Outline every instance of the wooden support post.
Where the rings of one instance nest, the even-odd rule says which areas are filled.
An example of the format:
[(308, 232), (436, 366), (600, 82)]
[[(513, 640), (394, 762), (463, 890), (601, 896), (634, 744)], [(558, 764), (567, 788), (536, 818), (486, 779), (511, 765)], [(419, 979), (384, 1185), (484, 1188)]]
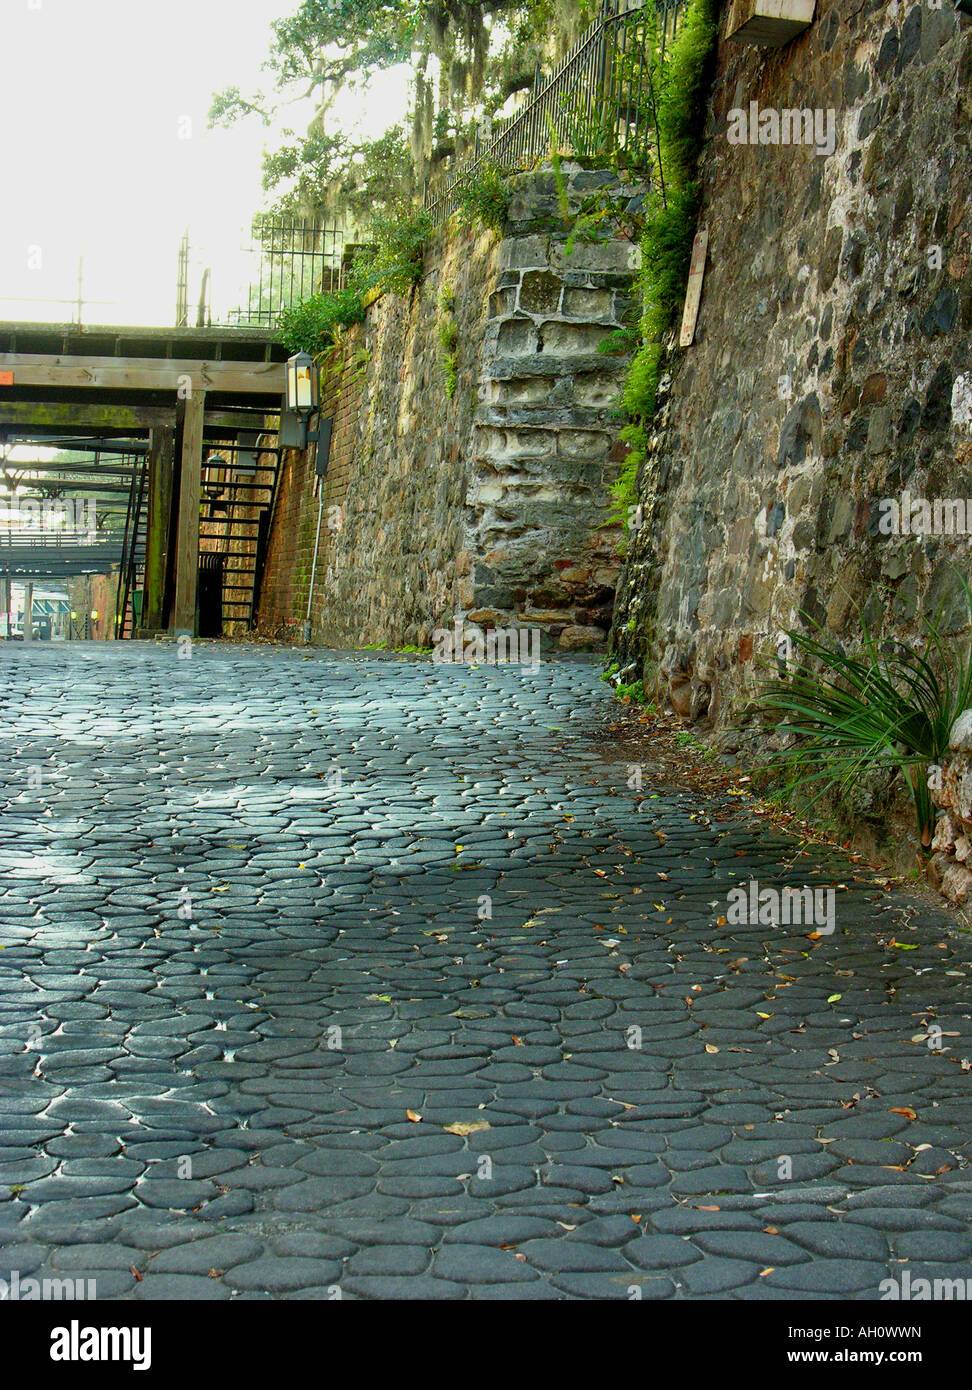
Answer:
[(169, 560), (169, 522), (173, 482), (175, 435), (174, 426), (152, 428), (149, 435), (148, 476), (148, 505), (143, 609), (141, 626), (149, 631), (159, 631), (163, 626), (163, 613), (166, 573)]
[(33, 637), (33, 582), (28, 581), (25, 585), (25, 592), (23, 626), (23, 634), (25, 643), (31, 641)]
[(189, 632), (195, 636), (198, 570), (199, 528), (205, 392), (196, 388), (185, 402), (180, 469), (180, 487), (177, 540), (175, 562), (175, 595), (173, 626), (177, 633)]

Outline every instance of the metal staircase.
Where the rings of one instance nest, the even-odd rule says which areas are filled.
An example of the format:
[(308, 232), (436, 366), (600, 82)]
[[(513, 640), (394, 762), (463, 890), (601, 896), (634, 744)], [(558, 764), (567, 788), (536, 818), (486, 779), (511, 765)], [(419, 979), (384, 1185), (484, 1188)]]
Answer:
[(140, 622), (143, 596), (147, 537), (147, 505), (148, 459), (144, 455), (132, 471), (116, 597), (115, 640), (132, 639)]
[(229, 467), (204, 467), (201, 492), (199, 636), (239, 635), (251, 629), (255, 622), (260, 583), (279, 475), (279, 457), (275, 451), (260, 452), (261, 462), (271, 458), (273, 462), (247, 472)]
[[(261, 578), (280, 472), (278, 449), (266, 448), (260, 451), (260, 466), (254, 469), (235, 468), (221, 457), (218, 465), (203, 465), (200, 508), (198, 636), (240, 635), (255, 625)], [(130, 640), (141, 625), (147, 537), (148, 460), (143, 458), (132, 473), (117, 589), (115, 639)], [(221, 446), (229, 456), (233, 450)]]

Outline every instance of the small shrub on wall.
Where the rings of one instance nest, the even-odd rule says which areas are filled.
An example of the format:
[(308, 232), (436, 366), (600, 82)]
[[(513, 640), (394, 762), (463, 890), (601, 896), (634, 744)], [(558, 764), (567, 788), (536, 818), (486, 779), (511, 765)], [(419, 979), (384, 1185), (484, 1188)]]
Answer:
[(361, 295), (354, 289), (347, 289), (332, 293), (320, 293), (285, 311), (278, 322), (277, 339), (292, 353), (303, 351), (316, 356), (332, 344), (338, 331), (363, 320), (365, 311)]

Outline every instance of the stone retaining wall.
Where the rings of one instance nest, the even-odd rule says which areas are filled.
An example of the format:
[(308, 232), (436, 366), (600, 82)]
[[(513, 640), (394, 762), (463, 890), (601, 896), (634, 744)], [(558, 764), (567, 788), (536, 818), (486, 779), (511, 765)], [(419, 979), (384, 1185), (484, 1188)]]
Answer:
[[(720, 42), (702, 169), (703, 219), (710, 237), (695, 344), (672, 354), (651, 453), (639, 486), (645, 524), (633, 534), (618, 594), (613, 641), (623, 671), (704, 727), (723, 729), (745, 711), (761, 658), (772, 658), (780, 633), (809, 613), (833, 635), (853, 642), (864, 621), (876, 636), (920, 640), (923, 613), (943, 611), (945, 630), (956, 634), (967, 621), (957, 572), (968, 572), (969, 535), (883, 534), (890, 501), (972, 498), (972, 267), (969, 260), (972, 231), (972, 23), (948, 6), (819, 0), (815, 21), (803, 36), (778, 51)], [(835, 146), (730, 143), (728, 132), (754, 101), (759, 111), (819, 110), (824, 133), (832, 111)]]

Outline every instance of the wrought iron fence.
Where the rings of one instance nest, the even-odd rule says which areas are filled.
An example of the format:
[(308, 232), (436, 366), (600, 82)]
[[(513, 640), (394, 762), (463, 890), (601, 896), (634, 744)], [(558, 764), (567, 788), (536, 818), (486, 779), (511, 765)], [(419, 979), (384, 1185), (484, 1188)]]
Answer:
[(615, 163), (634, 168), (646, 167), (655, 125), (650, 59), (653, 44), (661, 61), (684, 16), (687, 0), (603, 0), (602, 12), (546, 81), (537, 76), (531, 97), (486, 144), (477, 139), (475, 150), (459, 169), (450, 171), (443, 186), (428, 186), (424, 205), (435, 225), (451, 215), (459, 205), (463, 183), (485, 166), (510, 170), (527, 167), (550, 154), (552, 126), (560, 151), (582, 158), (610, 157)]
[(229, 310), (225, 320), (226, 325), (269, 328), (274, 327), (281, 312), (322, 291), (333, 291), (343, 287), (343, 268), (344, 232), (338, 227), (308, 224), (276, 217), (261, 217), (253, 224), (254, 246), (244, 249), (254, 260), (247, 291), (247, 302)]

